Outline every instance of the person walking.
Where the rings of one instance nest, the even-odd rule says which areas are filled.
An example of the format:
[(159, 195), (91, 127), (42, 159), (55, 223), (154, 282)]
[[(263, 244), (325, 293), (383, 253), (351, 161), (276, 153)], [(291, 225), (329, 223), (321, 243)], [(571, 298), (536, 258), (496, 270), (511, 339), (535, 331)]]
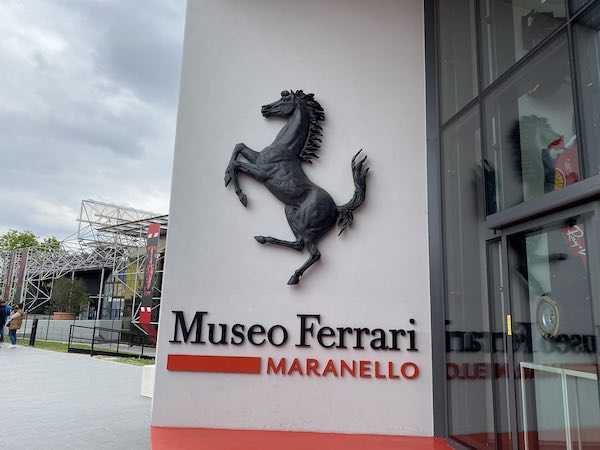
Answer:
[(20, 329), (24, 317), (23, 304), (19, 304), (14, 307), (11, 314), (9, 318), (9, 336), (11, 343), (7, 348), (15, 348), (17, 339), (16, 334), (18, 329)]
[(7, 302), (5, 299), (1, 299), (3, 300), (0, 300), (0, 346), (3, 342), (4, 329), (8, 315), (8, 314), (6, 306), (7, 306)]

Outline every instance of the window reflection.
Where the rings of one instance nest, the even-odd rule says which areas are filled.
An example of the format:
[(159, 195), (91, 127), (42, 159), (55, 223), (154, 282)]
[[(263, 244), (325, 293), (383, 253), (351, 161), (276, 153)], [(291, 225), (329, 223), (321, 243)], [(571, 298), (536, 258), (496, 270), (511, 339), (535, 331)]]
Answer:
[(477, 95), (476, 47), (474, 8), (474, 0), (438, 1), (440, 72), (440, 97), (442, 122), (447, 120)]
[(487, 179), (489, 213), (533, 199), (581, 180), (575, 123), (566, 34), (563, 34), (511, 78), (494, 90), (485, 100), (486, 114), (486, 161), (490, 168), (486, 171)]
[(597, 431), (600, 426), (600, 410), (598, 402), (597, 363), (597, 338), (594, 323), (594, 306), (588, 276), (588, 245), (586, 235), (589, 226), (583, 218), (575, 218), (570, 220), (538, 230), (518, 235), (510, 239), (510, 252), (513, 322), (513, 348), (518, 381), (517, 385), (520, 441), (532, 448), (553, 448), (557, 445), (567, 449), (567, 439), (571, 439), (574, 448), (597, 448), (587, 446), (597, 444)]
[(512, 65), (540, 43), (566, 20), (565, 0), (480, 0), (483, 63), (484, 83), (488, 85), (501, 75)]
[(586, 3), (589, 1), (587, 0), (570, 0), (570, 7), (571, 13), (574, 13)]
[(493, 341), (490, 336), (485, 263), (486, 257), (483, 201), (483, 168), (481, 164), (481, 148), (478, 110), (472, 110), (443, 132), (442, 139), (442, 159), (444, 194), (444, 226), (446, 281), (446, 337), (449, 422), (450, 435), (473, 448), (484, 449), (494, 442), (492, 375), (493, 368), (489, 349)]
[(578, 18), (573, 27), (573, 32), (575, 44), (575, 61), (577, 72), (578, 89), (581, 117), (581, 124), (583, 135), (583, 143), (586, 149), (586, 158), (587, 176), (595, 175), (600, 173), (600, 154), (599, 150), (600, 142), (600, 5), (597, 5)]

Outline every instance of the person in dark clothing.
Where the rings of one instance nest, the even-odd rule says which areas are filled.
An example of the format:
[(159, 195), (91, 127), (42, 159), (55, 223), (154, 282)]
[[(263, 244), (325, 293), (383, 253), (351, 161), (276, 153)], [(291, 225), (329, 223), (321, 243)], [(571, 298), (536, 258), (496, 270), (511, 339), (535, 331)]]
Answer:
[(3, 338), (4, 328), (6, 323), (7, 317), (7, 301), (3, 299), (3, 300), (0, 301), (0, 344), (4, 343), (3, 342)]
[(24, 317), (24, 313), (23, 304), (18, 304), (13, 308), (11, 313), (8, 319), (9, 323), (9, 336), (11, 343), (7, 348), (15, 348), (17, 340), (16, 333), (21, 328)]

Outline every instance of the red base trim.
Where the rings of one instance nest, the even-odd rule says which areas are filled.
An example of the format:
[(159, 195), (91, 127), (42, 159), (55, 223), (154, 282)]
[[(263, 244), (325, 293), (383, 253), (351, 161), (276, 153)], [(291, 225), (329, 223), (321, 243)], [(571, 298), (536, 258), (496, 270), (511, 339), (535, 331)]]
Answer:
[(308, 450), (312, 449), (343, 450), (444, 450), (451, 449), (444, 439), (421, 437), (387, 436), (377, 435), (361, 435), (322, 433), (270, 431), (226, 430), (215, 429), (181, 428), (152, 427), (151, 434), (152, 450), (251, 450)]

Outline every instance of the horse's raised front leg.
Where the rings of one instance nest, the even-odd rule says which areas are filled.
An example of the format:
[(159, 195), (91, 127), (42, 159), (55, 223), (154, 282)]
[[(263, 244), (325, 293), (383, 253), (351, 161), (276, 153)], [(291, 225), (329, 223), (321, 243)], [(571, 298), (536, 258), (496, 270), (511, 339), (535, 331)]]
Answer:
[(304, 247), (304, 243), (300, 240), (294, 241), (288, 241), (282, 240), (267, 236), (268, 237), (262, 236), (254, 236), (255, 240), (261, 244), (268, 244), (277, 245), (293, 249), (298, 251), (302, 251)]
[[(225, 181), (227, 186), (231, 180), (232, 181), (237, 195), (243, 205), (247, 207), (247, 196), (243, 193), (239, 184), (238, 175), (238, 170), (248, 174), (257, 180), (263, 182), (267, 176), (265, 172), (261, 167), (251, 163), (247, 163), (236, 161), (230, 161), (226, 171)], [(228, 182), (228, 176), (230, 177)]]
[[(239, 143), (235, 145), (235, 146), (230, 159), (230, 163), (238, 159), (236, 158), (241, 154), (245, 158), (252, 163), (255, 163), (259, 153), (253, 150), (248, 147), (243, 143)], [(225, 186), (228, 186), (232, 179), (232, 177), (228, 170), (226, 170), (225, 175)]]
[(287, 284), (290, 285), (294, 285), (299, 283), (301, 277), (307, 269), (320, 259), (321, 255), (316, 246), (317, 245), (309, 241), (308, 245), (310, 253), (310, 256), (303, 266), (296, 270), (294, 274), (290, 278)]

